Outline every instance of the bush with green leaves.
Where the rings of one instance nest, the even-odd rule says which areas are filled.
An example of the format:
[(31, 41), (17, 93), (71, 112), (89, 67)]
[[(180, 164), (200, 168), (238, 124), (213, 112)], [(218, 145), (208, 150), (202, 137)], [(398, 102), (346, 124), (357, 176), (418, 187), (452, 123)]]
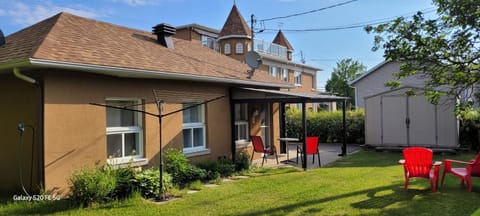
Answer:
[(116, 186), (114, 192), (113, 197), (118, 198), (126, 198), (131, 196), (135, 190), (136, 188), (134, 184), (135, 175), (135, 171), (132, 167), (128, 166), (129, 167), (115, 169), (111, 170), (112, 174), (113, 174), (116, 181)]
[[(160, 183), (159, 176), (160, 178), (160, 173), (158, 168), (150, 168), (138, 173), (134, 176), (134, 183), (136, 187), (143, 197), (147, 198), (151, 198), (158, 197), (160, 190)], [(172, 179), (169, 173), (163, 172), (162, 179), (163, 192), (168, 193), (173, 187)]]
[(190, 164), (188, 160), (185, 155), (181, 152), (175, 149), (168, 149), (165, 153), (165, 166), (166, 170), (172, 177), (172, 182), (183, 186), (190, 182), (198, 180), (205, 180), (207, 176), (207, 171)]
[(220, 158), (217, 160), (211, 160), (203, 161), (197, 164), (198, 167), (207, 171), (207, 179), (205, 180), (214, 180), (219, 176), (223, 177), (230, 176), (235, 172), (235, 164), (234, 164), (229, 160), (225, 158)]
[[(327, 143), (333, 143), (342, 142), (343, 134), (342, 111), (330, 112), (321, 112), (307, 112), (307, 136), (319, 136), (320, 142)], [(347, 143), (364, 143), (365, 138), (364, 131), (364, 110), (360, 109), (355, 111), (347, 111), (346, 116), (347, 135), (346, 138)], [(286, 129), (288, 137), (296, 137), (303, 138), (302, 123), (302, 115), (300, 110), (295, 109), (291, 109), (286, 112)]]
[(88, 206), (94, 203), (100, 203), (105, 202), (111, 200), (116, 188), (116, 179), (111, 169), (100, 169), (84, 168), (78, 171), (75, 171), (70, 179), (70, 197), (73, 203), (80, 206)]
[(248, 152), (244, 150), (244, 151), (237, 152), (235, 158), (235, 163), (234, 161), (235, 166), (235, 170), (237, 171), (241, 171), (250, 169), (250, 161)]
[(473, 111), (466, 112), (461, 115), (459, 141), (460, 139), (460, 144), (462, 147), (469, 148), (472, 150), (479, 151), (480, 149), (480, 140), (479, 136), (480, 124), (480, 114), (479, 110), (471, 110)]

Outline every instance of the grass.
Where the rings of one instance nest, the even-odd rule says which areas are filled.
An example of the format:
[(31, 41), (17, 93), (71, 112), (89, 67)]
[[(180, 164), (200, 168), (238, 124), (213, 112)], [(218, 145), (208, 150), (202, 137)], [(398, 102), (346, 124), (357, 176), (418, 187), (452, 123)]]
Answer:
[[(159, 215), (280, 215), (463, 215), (470, 215), (475, 214), (480, 202), (480, 178), (473, 178), (473, 192), (467, 192), (465, 186), (460, 185), (458, 179), (450, 175), (446, 176), (445, 185), (437, 192), (431, 194), (428, 179), (415, 179), (410, 181), (410, 186), (408, 192), (403, 190), (404, 179), (402, 167), (396, 162), (403, 157), (398, 151), (394, 153), (369, 151), (360, 151), (320, 169), (315, 169), (304, 172), (298, 172), (294, 169), (258, 169), (259, 173), (247, 179), (241, 179), (230, 182), (226, 182), (217, 187), (203, 189), (196, 193), (186, 195), (182, 198), (161, 205), (144, 199), (137, 195), (130, 199), (103, 204), (84, 209), (72, 208), (68, 201), (21, 202), (5, 201), (0, 206), (0, 215), (39, 214), (82, 215)], [(474, 157), (474, 153), (464, 153), (455, 155), (435, 155), (433, 159), (441, 161), (446, 158), (468, 160)]]

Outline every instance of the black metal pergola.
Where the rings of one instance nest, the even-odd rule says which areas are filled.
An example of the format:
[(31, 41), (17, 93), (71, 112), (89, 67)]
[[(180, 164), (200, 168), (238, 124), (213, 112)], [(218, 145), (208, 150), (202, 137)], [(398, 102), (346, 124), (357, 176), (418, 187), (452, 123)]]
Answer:
[[(235, 160), (236, 148), (234, 133), (235, 128), (234, 123), (235, 104), (242, 103), (280, 103), (281, 121), (281, 131), (284, 127), (285, 104), (302, 104), (302, 126), (304, 139), (302, 141), (303, 149), (306, 149), (307, 125), (306, 112), (306, 104), (309, 103), (334, 102), (343, 102), (342, 115), (342, 124), (343, 128), (342, 133), (342, 144), (340, 156), (344, 156), (347, 154), (346, 139), (346, 102), (350, 98), (331, 95), (323, 95), (319, 94), (284, 91), (264, 89), (248, 88), (230, 88), (230, 101), (232, 125), (232, 145), (231, 147), (233, 160)], [(303, 160), (302, 167), (305, 171), (307, 167), (307, 155), (303, 153)]]

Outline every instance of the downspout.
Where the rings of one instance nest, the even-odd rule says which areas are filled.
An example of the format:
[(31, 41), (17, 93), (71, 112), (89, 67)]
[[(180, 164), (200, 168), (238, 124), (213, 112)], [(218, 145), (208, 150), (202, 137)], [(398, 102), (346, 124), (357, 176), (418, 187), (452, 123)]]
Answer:
[[(44, 162), (44, 158), (43, 151), (44, 153), (43, 144), (43, 129), (41, 126), (43, 123), (43, 89), (42, 87), (38, 81), (32, 78), (21, 73), (20, 69), (17, 67), (13, 67), (13, 75), (17, 78), (26, 82), (34, 85), (39, 88), (39, 98), (38, 121), (37, 126), (38, 134), (38, 138), (37, 140), (40, 144), (40, 149), (38, 153), (37, 153), (39, 157), (38, 176), (39, 184), (40, 187), (44, 188), (44, 168), (43, 166)], [(34, 146), (32, 146), (32, 154), (34, 151)], [(32, 176), (30, 176), (31, 180), (30, 179), (32, 185)], [(33, 169), (33, 167), (30, 168)], [(29, 189), (32, 190), (32, 188)]]
[(21, 73), (19, 68), (18, 67), (14, 67), (13, 69), (13, 73), (16, 78), (17, 76), (17, 78), (29, 83), (34, 84), (38, 84), (36, 80)]

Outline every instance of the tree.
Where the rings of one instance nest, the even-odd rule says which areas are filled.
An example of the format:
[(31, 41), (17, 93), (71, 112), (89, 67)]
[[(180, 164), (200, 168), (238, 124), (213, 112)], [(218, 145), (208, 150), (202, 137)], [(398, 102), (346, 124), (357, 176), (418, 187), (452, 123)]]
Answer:
[[(402, 63), (400, 70), (395, 76), (394, 80), (387, 82), (387, 86), (394, 88), (399, 87), (403, 78), (417, 74), (426, 79), (424, 95), (433, 103), (438, 103), (441, 95), (454, 96), (458, 98), (466, 90), (473, 90), (473, 86), (479, 82), (480, 76), (480, 1), (476, 0), (432, 0), (437, 7), (437, 18), (428, 19), (420, 12), (409, 18), (398, 18), (391, 22), (373, 27), (369, 26), (364, 29), (368, 32), (375, 34), (375, 38), (373, 50), (384, 49), (384, 56), (387, 61), (397, 61)], [(462, 111), (469, 107), (470, 103), (457, 105), (457, 111)]]
[(355, 94), (354, 89), (347, 84), (352, 81), (361, 75), (367, 68), (361, 63), (350, 58), (348, 59), (344, 59), (338, 62), (331, 75), (331, 77), (326, 83), (326, 91), (333, 93), (340, 96), (350, 97), (350, 99), (347, 103), (347, 108), (351, 108), (354, 102)]

